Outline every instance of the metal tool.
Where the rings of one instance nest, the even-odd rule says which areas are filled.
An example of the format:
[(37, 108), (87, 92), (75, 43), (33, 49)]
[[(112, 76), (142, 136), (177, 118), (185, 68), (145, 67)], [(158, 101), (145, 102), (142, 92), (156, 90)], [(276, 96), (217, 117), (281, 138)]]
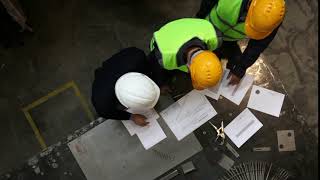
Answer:
[(160, 178), (159, 180), (169, 180), (177, 176), (178, 174), (179, 176), (179, 174), (178, 170), (175, 170), (166, 175)]
[(236, 86), (231, 95), (234, 96), (234, 95), (238, 89), (241, 84), (243, 77)]
[(271, 151), (271, 147), (255, 147), (254, 146), (253, 151), (257, 152), (262, 151), (266, 152), (264, 151)]
[(293, 175), (289, 172), (279, 167), (274, 167), (272, 163), (271, 163), (255, 161), (253, 162), (248, 162), (242, 163), (236, 166), (234, 166), (229, 170), (221, 177), (220, 176), (219, 180), (286, 180), (291, 177), (293, 177)]
[(217, 133), (217, 137), (216, 137), (215, 141), (218, 141), (219, 137), (221, 140), (219, 144), (222, 145), (224, 144), (225, 137), (224, 130), (223, 121), (221, 121), (221, 126), (222, 127), (218, 128), (209, 121), (210, 125), (215, 129)]
[(240, 156), (236, 150), (227, 142), (226, 145), (227, 149), (237, 158)]

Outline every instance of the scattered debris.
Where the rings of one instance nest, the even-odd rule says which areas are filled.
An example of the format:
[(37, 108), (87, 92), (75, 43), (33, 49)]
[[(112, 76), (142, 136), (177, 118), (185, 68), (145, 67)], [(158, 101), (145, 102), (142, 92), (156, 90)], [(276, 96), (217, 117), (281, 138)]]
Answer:
[(28, 160), (28, 164), (29, 166), (33, 166), (37, 164), (39, 160), (38, 160), (37, 156), (35, 156), (33, 157)]
[(52, 152), (53, 148), (54, 147), (49, 146), (51, 147), (49, 147), (44, 151), (40, 153), (40, 157), (43, 157), (48, 155)]
[(192, 161), (188, 161), (190, 162), (187, 162), (181, 165), (181, 167), (183, 171), (184, 174), (186, 174), (195, 170), (196, 170), (196, 169)]
[(59, 141), (60, 142), (56, 143), (56, 146), (61, 146), (61, 142)]
[(227, 142), (226, 145), (227, 149), (237, 158), (240, 156), (234, 148)]
[(37, 166), (34, 170), (35, 173), (37, 174), (41, 173), (39, 166), (38, 168)]
[(73, 138), (72, 134), (71, 136), (70, 134), (67, 138), (68, 141), (71, 141)]
[(258, 152), (264, 152), (271, 151), (271, 147), (255, 147), (254, 146), (253, 151)]
[(53, 163), (51, 164), (52, 168), (56, 169), (57, 167), (58, 169), (58, 164), (57, 163)]
[(281, 131), (277, 131), (278, 144), (278, 148), (280, 152), (285, 151), (295, 151), (296, 149), (294, 133), (294, 130), (279, 130)]
[(100, 123), (103, 122), (103, 118), (99, 118), (96, 120)]

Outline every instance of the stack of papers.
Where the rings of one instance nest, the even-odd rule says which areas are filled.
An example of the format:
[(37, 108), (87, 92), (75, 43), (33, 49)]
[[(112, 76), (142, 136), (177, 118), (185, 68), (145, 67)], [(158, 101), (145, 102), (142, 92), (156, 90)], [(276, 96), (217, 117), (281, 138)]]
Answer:
[[(218, 100), (221, 92), (220, 93), (220, 88), (221, 82), (223, 78), (222, 78), (221, 78), (217, 85), (213, 87), (203, 90), (199, 91), (201, 90), (195, 90), (202, 94), (212, 98), (216, 100)], [(227, 77), (228, 74), (230, 70), (228, 69), (224, 69), (223, 74), (223, 76), (221, 77)]]
[(251, 92), (247, 107), (248, 107), (255, 110), (278, 117), (279, 117), (285, 96), (283, 94), (270, 90), (260, 87), (254, 85), (251, 91)]
[(215, 86), (201, 91), (197, 90), (200, 93), (216, 100), (218, 100), (220, 95), (221, 95), (238, 105), (240, 104), (246, 93), (249, 89), (253, 83), (254, 78), (250, 75), (247, 75), (247, 74), (243, 77), (238, 85), (239, 86), (236, 90), (236, 85), (228, 85), (229, 81), (228, 76), (230, 72), (230, 70), (228, 69), (224, 69), (224, 72), (222, 77), (218, 84)]
[(146, 111), (134, 111), (129, 109), (128, 112), (138, 114), (144, 115), (147, 119), (146, 121), (150, 123), (147, 126), (143, 127), (137, 125), (131, 120), (123, 120), (122, 122), (127, 129), (130, 135), (133, 136), (131, 135), (137, 134), (138, 137), (145, 149), (148, 149), (155, 145), (161, 141), (166, 138), (166, 136), (161, 127), (157, 121), (159, 117), (158, 113), (153, 109)]
[(242, 112), (230, 123), (226, 126), (224, 130), (226, 135), (230, 138), (235, 145), (239, 148), (252, 136), (263, 126), (261, 122), (252, 114), (248, 108), (247, 108)]
[[(239, 105), (244, 97), (246, 93), (249, 89), (253, 83), (254, 78), (253, 77), (253, 76), (246, 74), (241, 80), (238, 85), (228, 85), (229, 81), (229, 79), (227, 79), (229, 72), (227, 73), (225, 73), (222, 80), (221, 85), (219, 89), (219, 93), (223, 96), (231, 101), (237, 105)], [(237, 88), (235, 87), (238, 86), (238, 88), (235, 92), (234, 90)]]
[(163, 118), (171, 130), (179, 141), (181, 140), (196, 129), (215, 116), (217, 113), (205, 96), (199, 93), (195, 90), (193, 90), (187, 94), (176, 102), (171, 105), (160, 113)]

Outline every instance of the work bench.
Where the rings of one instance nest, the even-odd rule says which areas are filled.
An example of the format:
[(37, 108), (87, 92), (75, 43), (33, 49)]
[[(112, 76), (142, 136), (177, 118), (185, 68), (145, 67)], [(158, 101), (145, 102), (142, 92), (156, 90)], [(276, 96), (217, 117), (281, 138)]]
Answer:
[[(285, 98), (279, 118), (253, 110), (250, 111), (262, 122), (263, 127), (246, 142), (241, 148), (237, 148), (227, 136), (225, 140), (235, 149), (240, 156), (237, 158), (229, 151), (213, 142), (216, 136), (216, 132), (208, 122), (193, 132), (195, 137), (202, 146), (202, 150), (190, 157), (182, 160), (176, 165), (166, 172), (164, 175), (169, 173), (176, 169), (181, 173), (173, 179), (175, 180), (192, 179), (198, 180), (217, 179), (223, 176), (226, 170), (217, 163), (225, 154), (235, 162), (234, 166), (243, 162), (260, 161), (274, 164), (274, 166), (283, 168), (289, 172), (297, 179), (304, 177), (304, 179), (311, 179), (317, 176), (317, 159), (318, 144), (316, 143), (317, 139), (305, 123), (303, 117), (287, 95), (284, 87), (280, 81), (263, 61), (259, 60), (255, 65), (251, 67), (248, 73), (254, 75), (254, 84), (272, 90), (285, 94)], [(50, 146), (45, 150), (25, 161), (25, 163), (14, 169), (0, 176), (0, 180), (38, 180), (42, 179), (51, 180), (86, 180), (85, 175), (68, 147), (68, 143), (89, 132), (94, 128), (108, 121), (114, 121), (100, 118), (71, 134), (55, 144)], [(229, 123), (246, 108), (250, 93), (250, 88), (246, 95), (239, 106), (235, 105), (227, 99), (220, 96), (218, 101), (208, 98), (214, 108), (219, 113), (209, 121), (219, 127), (222, 120), (225, 126)], [(279, 147), (277, 139), (277, 130), (294, 130), (296, 150), (288, 152), (279, 152)], [(185, 94), (190, 87), (185, 82), (186, 78), (178, 76), (176, 80), (177, 83), (174, 95), (170, 96), (163, 96), (159, 99), (161, 105), (157, 105), (156, 109), (162, 109), (174, 102), (172, 98), (178, 99), (180, 94)], [(192, 161), (196, 170), (185, 175), (181, 175), (182, 171), (180, 164), (188, 161)], [(252, 151), (257, 147), (270, 147), (271, 151)], [(136, 174), (142, 174), (148, 171), (148, 169), (137, 169)], [(147, 166), (151, 167), (157, 165), (157, 160)], [(157, 155), (170, 159), (170, 156), (162, 155), (160, 153)], [(124, 167), (123, 171), (129, 170), (130, 167)], [(133, 168), (129, 171), (135, 171)], [(135, 142), (140, 143), (137, 139)], [(105, 137), (106, 141), (109, 137)], [(129, 148), (125, 150), (131, 151)], [(122, 122), (115, 122), (120, 124)]]

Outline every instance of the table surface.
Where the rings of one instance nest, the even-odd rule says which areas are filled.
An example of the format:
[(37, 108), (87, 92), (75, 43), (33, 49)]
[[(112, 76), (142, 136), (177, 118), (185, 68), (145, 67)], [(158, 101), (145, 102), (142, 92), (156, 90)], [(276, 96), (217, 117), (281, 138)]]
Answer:
[[(255, 134), (239, 149), (226, 136), (226, 141), (233, 146), (236, 151), (240, 154), (239, 158), (234, 157), (231, 153), (212, 143), (215, 138), (216, 134), (214, 130), (208, 122), (193, 132), (196, 136), (203, 148), (201, 152), (189, 159), (193, 161), (197, 170), (184, 176), (180, 175), (173, 179), (181, 180), (188, 179), (216, 179), (220, 177), (225, 173), (225, 169), (221, 168), (217, 163), (222, 153), (228, 156), (235, 161), (235, 165), (243, 162), (252, 161), (263, 161), (272, 163), (276, 166), (281, 167), (292, 173), (296, 178), (313, 179), (318, 176), (318, 146), (317, 139), (308, 127), (304, 122), (303, 118), (288, 97), (286, 92), (281, 82), (269, 69), (267, 65), (260, 61), (256, 62), (247, 72), (255, 76), (254, 84), (272, 90), (285, 94), (285, 98), (280, 117), (279, 118), (249, 109), (262, 123), (263, 127)], [(8, 179), (17, 180), (29, 179), (36, 180), (40, 179), (53, 180), (65, 180), (69, 179), (82, 180), (86, 179), (78, 164), (66, 144), (103, 122), (101, 118), (74, 132), (54, 145), (50, 146), (47, 150), (40, 153), (31, 158), (20, 166), (0, 176), (0, 180), (4, 180)], [(218, 101), (208, 98), (218, 113), (214, 118), (209, 121), (220, 127), (220, 123), (223, 119), (225, 127), (229, 123), (246, 108), (250, 93), (251, 87), (239, 106), (236, 105), (224, 98), (220, 98)], [(278, 148), (277, 135), (277, 130), (294, 130), (296, 147), (296, 151), (286, 152), (279, 152)], [(186, 94), (190, 89), (190, 83), (184, 74), (178, 74), (175, 83), (174, 95), (170, 96), (177, 99), (179, 95)], [(174, 101), (169, 96), (162, 96), (160, 101), (166, 102), (160, 105), (156, 107), (159, 111)], [(271, 151), (265, 152), (253, 152), (252, 148), (266, 146), (271, 147)], [(181, 172), (180, 165), (176, 167)]]

